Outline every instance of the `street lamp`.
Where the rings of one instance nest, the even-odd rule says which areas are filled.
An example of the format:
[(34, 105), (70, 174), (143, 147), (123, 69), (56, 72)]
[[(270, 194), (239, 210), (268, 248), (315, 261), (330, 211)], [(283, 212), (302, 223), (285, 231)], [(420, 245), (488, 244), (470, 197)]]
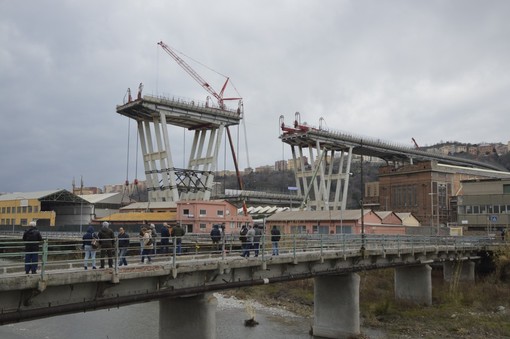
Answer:
[[(365, 247), (365, 235), (364, 214), (364, 201), (363, 203), (364, 193), (363, 162), (363, 154), (361, 154), (360, 165), (360, 192), (361, 197), (360, 201), (361, 213), (361, 242), (362, 244), (361, 249), (362, 255), (364, 255)], [(361, 139), (360, 146), (362, 152), (363, 142)]]

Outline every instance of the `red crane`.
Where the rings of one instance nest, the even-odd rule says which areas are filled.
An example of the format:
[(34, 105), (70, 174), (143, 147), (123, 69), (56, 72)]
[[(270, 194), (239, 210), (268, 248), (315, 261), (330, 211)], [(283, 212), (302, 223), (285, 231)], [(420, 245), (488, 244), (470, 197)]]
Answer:
[[(242, 98), (224, 98), (223, 95), (226, 87), (230, 79), (227, 76), (222, 88), (219, 94), (211, 87), (207, 81), (206, 81), (172, 49), (162, 41), (157, 44), (162, 47), (164, 51), (172, 57), (190, 76), (202, 86), (205, 90), (217, 99), (220, 109), (225, 110), (226, 108), (224, 101), (229, 100), (239, 100), (240, 102), (239, 107), (242, 107)], [(226, 126), (227, 135), (229, 140), (230, 145), (236, 171), (238, 181), (239, 189), (243, 191), (243, 184), (239, 169), (235, 152), (234, 145), (230, 131), (228, 126)], [(246, 217), (248, 215), (246, 203), (243, 198), (243, 212)]]
[(227, 109), (223, 101), (230, 100), (243, 100), (239, 97), (235, 98), (224, 98), (223, 95), (229, 81), (229, 77), (226, 77), (226, 80), (222, 87), (220, 92), (218, 93), (213, 89), (211, 85), (206, 81), (189, 65), (170, 47), (161, 41), (157, 44), (162, 47), (164, 51), (172, 57), (192, 78), (196, 81), (209, 93), (217, 99), (219, 107), (222, 109)]

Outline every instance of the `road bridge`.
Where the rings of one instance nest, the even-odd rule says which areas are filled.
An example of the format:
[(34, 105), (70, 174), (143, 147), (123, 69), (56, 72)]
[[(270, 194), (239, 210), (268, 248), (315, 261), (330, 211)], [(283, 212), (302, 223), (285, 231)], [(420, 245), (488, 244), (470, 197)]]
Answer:
[[(389, 163), (399, 164), (412, 163), (416, 161), (435, 161), (445, 164), (486, 170), (485, 174), (495, 178), (510, 178), (510, 172), (498, 165), (429, 152), (376, 138), (363, 136), (324, 128), (320, 123), (318, 127), (301, 122), (301, 116), (297, 111), (293, 124), (289, 126), (284, 123), (284, 116), (280, 117), (281, 132), (280, 139), (290, 146), (296, 175), (296, 180), (299, 194), (304, 197), (307, 209), (324, 210), (331, 209), (336, 210), (340, 209), (345, 210), (353, 155), (367, 156), (379, 158)], [(336, 155), (339, 159), (339, 167), (332, 163)], [(334, 189), (334, 198), (331, 202), (330, 193)], [(304, 163), (306, 156), (308, 160), (308, 165)]]
[(226, 236), (220, 249), (201, 250), (200, 246), (209, 241), (205, 236), (191, 235), (184, 239), (190, 250), (179, 256), (174, 248), (169, 253), (155, 254), (153, 264), (132, 264), (139, 261), (139, 247), (134, 245), (128, 258), (129, 267), (115, 266), (109, 269), (83, 270), (82, 254), (77, 241), (66, 244), (46, 238), (42, 246), (39, 274), (25, 274), (19, 259), (23, 256), (21, 241), (1, 241), (0, 266), (0, 324), (4, 324), (51, 316), (120, 306), (152, 300), (160, 300), (160, 338), (165, 338), (168, 332), (177, 337), (185, 333), (202, 338), (214, 338), (215, 318), (215, 302), (212, 292), (235, 288), (310, 278), (315, 280), (314, 324), (313, 329), (314, 335), (330, 338), (360, 334), (359, 293), (360, 276), (355, 272), (388, 268), (395, 268), (395, 296), (400, 299), (425, 304), (432, 304), (431, 264), (445, 264), (445, 278), (461, 272), (461, 278), (474, 280), (474, 265), (483, 253), (495, 250), (500, 244), (490, 238), (355, 235), (295, 235), (283, 236), (280, 242), (280, 255), (272, 257), (269, 238), (262, 237), (260, 256), (247, 258), (241, 257), (238, 242), (235, 236)]

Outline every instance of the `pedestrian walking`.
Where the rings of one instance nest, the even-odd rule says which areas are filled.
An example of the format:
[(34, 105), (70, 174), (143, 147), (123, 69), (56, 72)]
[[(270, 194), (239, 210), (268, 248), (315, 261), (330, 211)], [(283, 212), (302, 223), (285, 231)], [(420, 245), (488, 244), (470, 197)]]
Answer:
[(279, 242), (281, 238), (281, 233), (279, 229), (278, 229), (275, 224), (271, 230), (271, 234), (272, 250), (272, 255), (274, 256), (278, 256), (279, 254)]
[(22, 239), (25, 243), (25, 270), (26, 274), (32, 273), (33, 274), (37, 273), (38, 260), (39, 244), (43, 239), (39, 231), (36, 226), (36, 222), (32, 220), (29, 224), (29, 228), (24, 232)]
[(128, 265), (127, 260), (126, 258), (130, 242), (129, 237), (129, 236), (125, 231), (123, 227), (120, 227), (119, 230), (118, 238), (119, 256), (119, 261), (118, 266), (122, 266), (122, 265), (126, 266)]
[(87, 271), (89, 260), (92, 266), (92, 269), (96, 269), (96, 252), (99, 246), (98, 237), (95, 233), (93, 226), (89, 225), (86, 232), (82, 238), (82, 247), (84, 251), (84, 269)]
[(114, 244), (115, 240), (115, 236), (113, 231), (109, 227), (109, 223), (105, 221), (102, 224), (101, 230), (98, 232), (98, 236), (100, 245), (100, 268), (105, 268), (105, 257), (107, 260), (109, 268), (113, 268)]

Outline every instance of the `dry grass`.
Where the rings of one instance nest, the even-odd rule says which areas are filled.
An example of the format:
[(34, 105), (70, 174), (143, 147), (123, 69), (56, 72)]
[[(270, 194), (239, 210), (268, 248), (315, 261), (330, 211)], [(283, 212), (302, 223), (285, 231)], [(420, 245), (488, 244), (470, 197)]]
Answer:
[[(510, 338), (510, 278), (510, 248), (503, 250), (494, 257), (495, 269), (491, 274), (482, 277), (478, 276), (476, 283), (459, 281), (451, 282), (444, 282), (441, 269), (432, 270), (433, 297), (433, 306), (428, 306), (397, 302), (394, 297), (394, 273), (392, 269), (361, 272), (360, 295), (360, 305), (362, 326), (380, 329), (392, 338), (441, 338)], [(227, 293), (242, 299), (253, 299), (269, 306), (281, 307), (293, 311), (302, 316), (313, 317), (313, 279), (305, 280), (246, 288), (231, 291)], [(504, 306), (504, 311), (497, 309)]]

